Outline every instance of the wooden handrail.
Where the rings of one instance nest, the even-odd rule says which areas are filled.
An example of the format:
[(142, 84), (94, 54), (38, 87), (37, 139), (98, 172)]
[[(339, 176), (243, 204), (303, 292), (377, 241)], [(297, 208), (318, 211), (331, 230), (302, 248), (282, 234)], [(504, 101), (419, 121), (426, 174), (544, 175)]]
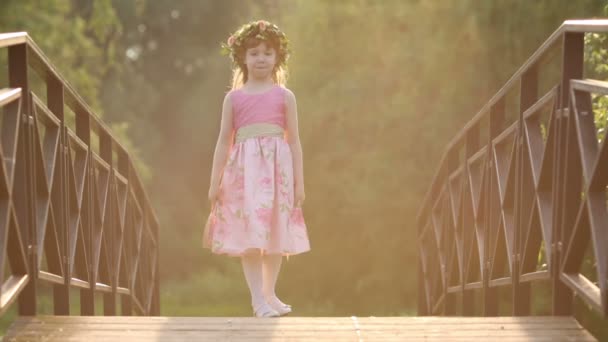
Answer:
[[(0, 190), (0, 206), (0, 221), (9, 223), (3, 229), (7, 229), (8, 249), (0, 252), (0, 265), (8, 258), (11, 274), (2, 286), (0, 294), (0, 315), (18, 298), (20, 315), (33, 315), (37, 314), (38, 282), (43, 281), (53, 286), (54, 314), (70, 315), (70, 289), (79, 289), (81, 293), (81, 315), (92, 315), (95, 311), (95, 293), (103, 294), (105, 315), (117, 315), (117, 300), (121, 300), (122, 315), (158, 315), (160, 309), (158, 267), (158, 244), (159, 222), (133, 163), (133, 157), (58, 71), (26, 32), (0, 34), (0, 48), (8, 49), (9, 88), (0, 89), (0, 108), (4, 109), (1, 156), (4, 164), (0, 171)], [(33, 71), (46, 83), (46, 103), (30, 89), (28, 74)], [(75, 113), (76, 125), (75, 131), (65, 123), (64, 105)], [(91, 137), (95, 133), (99, 138), (99, 151), (93, 148)], [(137, 236), (146, 241), (141, 247), (133, 240), (130, 236)], [(154, 260), (143, 264), (137, 260), (152, 255)], [(46, 256), (47, 269), (43, 269), (43, 256)]]
[[(497, 288), (507, 286), (511, 288), (511, 309), (513, 315), (529, 315), (531, 311), (531, 283), (548, 282), (551, 289), (552, 315), (572, 315), (575, 294), (603, 317), (608, 317), (608, 211), (606, 203), (606, 187), (608, 183), (608, 138), (598, 142), (592, 104), (592, 94), (608, 96), (608, 82), (583, 78), (584, 33), (608, 33), (608, 20), (571, 20), (563, 23), (534, 53), (447, 145), (417, 216), (419, 263), (419, 314), (455, 314), (458, 306), (464, 315), (497, 315), (499, 305)], [(505, 100), (514, 90), (519, 99), (516, 120), (506, 122)], [(544, 70), (547, 52), (556, 48), (560, 50), (562, 63), (559, 70)], [(586, 246), (593, 247), (595, 263), (592, 270), (582, 270), (582, 263)], [(544, 71), (559, 76), (559, 80), (539, 92), (539, 79)], [(481, 293), (481, 311), (475, 308), (474, 293)], [(537, 264), (542, 255), (545, 265)], [(480, 125), (487, 118), (487, 126)]]
[(0, 48), (3, 48), (12, 46), (20, 44), (26, 43), (28, 39), (28, 35), (27, 32), (16, 32), (14, 33), (4, 33), (0, 34)]
[[(443, 165), (447, 160), (447, 155), (452, 148), (461, 142), (466, 132), (468, 131), (486, 115), (491, 107), (495, 105), (521, 78), (524, 73), (529, 70), (532, 66), (541, 61), (545, 53), (555, 46), (554, 45), (562, 40), (565, 33), (599, 33), (608, 32), (608, 20), (602, 19), (595, 19), (591, 20), (567, 20), (534, 52), (495, 95), (474, 115), (446, 146), (442, 155), (439, 165)], [(433, 176), (431, 183), (434, 183), (438, 173)], [(424, 198), (426, 199), (429, 195), (428, 191)], [(439, 172), (440, 168), (436, 170)]]

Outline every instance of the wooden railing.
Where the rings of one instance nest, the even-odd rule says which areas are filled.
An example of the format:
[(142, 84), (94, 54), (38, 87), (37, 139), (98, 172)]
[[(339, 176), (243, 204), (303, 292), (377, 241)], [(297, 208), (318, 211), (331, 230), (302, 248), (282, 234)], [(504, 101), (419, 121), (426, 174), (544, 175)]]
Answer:
[(552, 306), (545, 311), (555, 315), (573, 315), (574, 295), (583, 299), (594, 312), (605, 318), (608, 314), (608, 216), (606, 192), (608, 181), (608, 140), (602, 137), (605, 124), (598, 122), (599, 114), (592, 106), (598, 98), (608, 94), (608, 82), (585, 79), (585, 33), (608, 33), (608, 20), (565, 21), (448, 145), (418, 215), (419, 291), (418, 311), (420, 315), (455, 314), (493, 316), (506, 313), (517, 316), (532, 314), (533, 284), (544, 290)]
[[(42, 287), (46, 283), (52, 287), (53, 309), (55, 315), (70, 315), (70, 290), (80, 291), (80, 315), (95, 315), (96, 295), (103, 298), (104, 315), (117, 315), (119, 301), (121, 315), (159, 315), (158, 237), (159, 224), (129, 154), (75, 91), (59, 74), (27, 33), (0, 34), (0, 51), (8, 52), (8, 65), (0, 65), (8, 70), (8, 87), (0, 89), (1, 124), (0, 209), (0, 313), (4, 312), (17, 299), (19, 315), (36, 315)], [(36, 93), (33, 89), (34, 79), (47, 89), (45, 93)]]

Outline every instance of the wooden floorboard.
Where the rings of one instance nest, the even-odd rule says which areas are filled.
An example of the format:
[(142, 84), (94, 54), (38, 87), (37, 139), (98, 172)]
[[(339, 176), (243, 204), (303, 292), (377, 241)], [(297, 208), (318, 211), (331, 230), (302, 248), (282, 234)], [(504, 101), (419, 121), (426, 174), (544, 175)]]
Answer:
[(288, 317), (261, 319), (252, 318), (208, 317), (91, 317), (39, 316), (35, 317), (20, 317), (12, 324), (3, 340), (9, 342), (40, 341), (50, 342), (61, 341), (84, 341), (88, 342), (115, 341), (141, 342), (146, 341), (306, 341), (507, 341), (596, 341), (574, 318), (568, 317)]

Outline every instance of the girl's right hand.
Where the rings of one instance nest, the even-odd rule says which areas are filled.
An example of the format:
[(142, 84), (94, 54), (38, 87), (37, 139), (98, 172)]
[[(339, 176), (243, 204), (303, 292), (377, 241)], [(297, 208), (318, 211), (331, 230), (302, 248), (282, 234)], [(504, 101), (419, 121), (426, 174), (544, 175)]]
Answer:
[(212, 184), (210, 187), (208, 195), (208, 198), (211, 204), (211, 205), (215, 204), (216, 200), (217, 202), (219, 198), (219, 185), (215, 184)]
[(296, 207), (300, 207), (302, 206), (305, 199), (304, 186), (302, 185), (296, 185), (294, 191), (294, 204)]

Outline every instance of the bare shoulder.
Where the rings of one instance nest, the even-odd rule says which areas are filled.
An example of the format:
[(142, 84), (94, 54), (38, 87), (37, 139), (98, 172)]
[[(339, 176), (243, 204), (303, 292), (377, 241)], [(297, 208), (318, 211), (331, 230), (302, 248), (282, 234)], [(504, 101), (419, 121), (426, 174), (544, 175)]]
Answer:
[(292, 90), (286, 87), (283, 87), (286, 101), (289, 104), (295, 104), (296, 100), (296, 97)]
[(229, 100), (233, 97), (237, 90), (238, 89), (230, 89), (225, 95), (225, 99)]
[(224, 97), (224, 104), (230, 104), (232, 100), (232, 96), (233, 97), (236, 90), (232, 89), (227, 92), (226, 93)]

